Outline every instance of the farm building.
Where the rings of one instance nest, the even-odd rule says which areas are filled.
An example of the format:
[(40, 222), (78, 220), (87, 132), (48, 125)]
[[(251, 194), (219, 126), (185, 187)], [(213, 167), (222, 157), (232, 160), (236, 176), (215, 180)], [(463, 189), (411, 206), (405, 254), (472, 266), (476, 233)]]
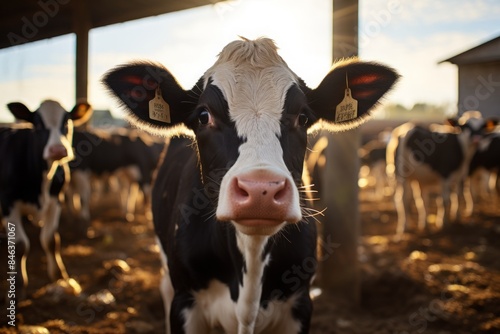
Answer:
[(460, 114), (468, 110), (480, 110), (484, 116), (500, 116), (500, 36), (497, 37), (445, 60), (440, 63), (449, 62), (458, 66), (458, 112)]

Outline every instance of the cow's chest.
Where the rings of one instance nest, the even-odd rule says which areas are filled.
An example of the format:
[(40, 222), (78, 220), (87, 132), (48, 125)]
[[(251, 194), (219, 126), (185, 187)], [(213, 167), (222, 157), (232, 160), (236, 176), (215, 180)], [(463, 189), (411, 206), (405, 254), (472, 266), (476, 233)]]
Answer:
[(22, 216), (29, 216), (31, 221), (36, 224), (38, 224), (43, 220), (43, 216), (50, 200), (48, 188), (49, 190), (50, 183), (46, 175), (48, 173), (44, 172), (43, 175), (40, 190), (35, 187), (24, 190), (24, 198), (18, 199), (15, 200), (12, 208), (13, 210), (13, 215), (17, 215), (20, 216), (16, 219), (20, 220)]
[[(186, 333), (238, 333), (238, 327), (237, 308), (238, 301), (233, 301), (230, 296), (230, 292), (228, 286), (217, 280), (212, 280), (206, 289), (193, 293), (194, 301), (193, 307), (183, 311)], [(299, 333), (301, 325), (292, 315), (292, 309), (297, 299), (294, 295), (286, 300), (273, 300), (268, 303), (265, 308), (261, 306), (257, 309), (258, 314), (255, 325), (255, 333)], [(240, 290), (245, 289), (244, 285)]]

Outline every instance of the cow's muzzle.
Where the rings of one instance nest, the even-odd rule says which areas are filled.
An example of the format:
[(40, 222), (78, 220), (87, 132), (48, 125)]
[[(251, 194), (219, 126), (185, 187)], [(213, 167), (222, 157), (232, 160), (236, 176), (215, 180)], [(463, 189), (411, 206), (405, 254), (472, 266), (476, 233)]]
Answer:
[(265, 169), (257, 169), (232, 177), (228, 184), (227, 190), (227, 203), (224, 203), (224, 207), (218, 207), (217, 217), (221, 220), (228, 221), (233, 221), (242, 232), (248, 234), (273, 234), (277, 232), (281, 226), (287, 223), (295, 223), (301, 219), (300, 209), (295, 207), (299, 204), (294, 198), (295, 185), (291, 179), (287, 177)]
[(53, 161), (60, 160), (68, 156), (68, 152), (65, 146), (58, 144), (54, 144), (56, 145), (51, 145), (48, 150), (48, 158)]

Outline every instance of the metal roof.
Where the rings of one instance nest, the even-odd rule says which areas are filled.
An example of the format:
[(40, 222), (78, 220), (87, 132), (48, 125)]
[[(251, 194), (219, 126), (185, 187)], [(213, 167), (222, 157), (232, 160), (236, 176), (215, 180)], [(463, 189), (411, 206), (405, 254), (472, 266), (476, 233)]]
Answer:
[(474, 64), (490, 62), (500, 61), (500, 36), (499, 36), (488, 41), (445, 60), (440, 61), (440, 63), (449, 62), (458, 65)]
[(83, 24), (89, 29), (142, 18), (216, 3), (221, 0), (13, 0), (3, 1), (0, 7), (0, 49), (75, 32), (78, 26)]

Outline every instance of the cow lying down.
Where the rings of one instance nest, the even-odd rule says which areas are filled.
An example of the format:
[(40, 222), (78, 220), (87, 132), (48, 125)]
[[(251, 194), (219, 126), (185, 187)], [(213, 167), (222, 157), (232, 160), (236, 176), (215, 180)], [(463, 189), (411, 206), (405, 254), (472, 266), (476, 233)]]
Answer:
[(243, 39), (232, 42), (223, 49), (215, 63), (190, 91), (181, 88), (171, 73), (159, 64), (138, 62), (122, 65), (106, 74), (103, 81), (125, 106), (134, 124), (150, 132), (163, 135), (182, 134), (192, 139), (173, 139), (160, 165), (153, 188), (152, 204), (154, 225), (162, 251), (164, 274), (161, 287), (166, 313), (167, 333), (208, 333), (214, 329), (230, 333), (308, 333), (312, 309), (309, 288), (313, 275), (310, 270), (300, 275), (289, 275), (291, 269), (301, 267), (306, 259), (315, 261), (316, 237), (315, 223), (306, 220), (301, 193), (301, 179), (308, 132), (321, 127), (336, 131), (352, 129), (366, 120), (370, 110), (393, 85), (398, 77), (394, 70), (378, 64), (362, 62), (353, 59), (337, 64), (315, 90), (310, 88), (283, 62), (272, 39), (262, 38), (254, 41)]

